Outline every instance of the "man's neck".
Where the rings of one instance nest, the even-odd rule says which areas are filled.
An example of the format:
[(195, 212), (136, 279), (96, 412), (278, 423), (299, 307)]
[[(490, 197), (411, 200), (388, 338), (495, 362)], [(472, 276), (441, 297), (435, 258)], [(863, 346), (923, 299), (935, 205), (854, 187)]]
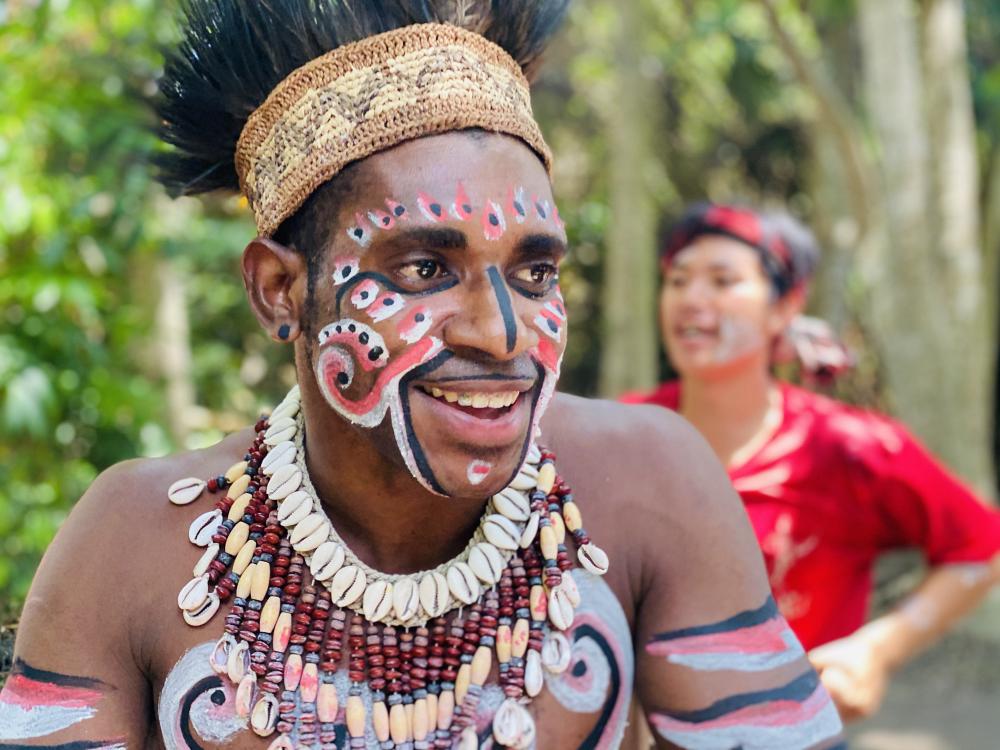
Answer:
[(303, 383), (301, 387), (302, 408), (305, 420), (306, 463), (311, 481), (337, 532), (364, 562), (385, 573), (404, 573), (433, 568), (460, 553), (465, 547), (478, 524), (485, 502), (438, 496), (423, 488), (403, 465), (390, 461), (353, 426), (331, 410), (315, 386)]
[(738, 372), (730, 373), (724, 378), (714, 379), (687, 378), (682, 380), (679, 410), (701, 433), (727, 468), (735, 468), (741, 464), (772, 435), (777, 426), (776, 420), (780, 420), (780, 392), (765, 368), (748, 367)]

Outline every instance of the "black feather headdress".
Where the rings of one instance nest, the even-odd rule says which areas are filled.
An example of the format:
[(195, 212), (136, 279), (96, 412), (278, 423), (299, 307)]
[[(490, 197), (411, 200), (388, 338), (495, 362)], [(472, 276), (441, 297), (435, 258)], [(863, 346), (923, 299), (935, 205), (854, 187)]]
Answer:
[(239, 189), (233, 158), (237, 141), (249, 116), (284, 78), (309, 61), (343, 45), (390, 30), (418, 23), (450, 23), (479, 33), (508, 52), (529, 76), (564, 15), (570, 0), (183, 0), (181, 15), (182, 41), (168, 54), (155, 107), (160, 120), (159, 137), (174, 148), (159, 158), (160, 180), (177, 194), (193, 194), (218, 189)]

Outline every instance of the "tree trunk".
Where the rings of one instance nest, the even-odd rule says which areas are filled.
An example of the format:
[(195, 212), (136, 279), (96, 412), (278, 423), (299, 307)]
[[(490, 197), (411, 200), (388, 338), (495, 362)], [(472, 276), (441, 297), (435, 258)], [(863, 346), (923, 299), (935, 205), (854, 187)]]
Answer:
[(183, 448), (190, 429), (189, 421), (195, 402), (195, 391), (191, 370), (190, 328), (186, 302), (186, 283), (183, 275), (177, 271), (174, 260), (166, 259), (159, 263), (158, 273), (159, 285), (159, 298), (156, 310), (156, 335), (157, 343), (155, 350), (159, 368), (166, 385), (166, 410), (169, 432), (177, 448)]
[(615, 397), (624, 391), (652, 387), (656, 382), (659, 344), (657, 335), (656, 296), (658, 281), (656, 254), (656, 206), (647, 177), (656, 159), (652, 141), (650, 103), (655, 101), (649, 82), (641, 73), (641, 51), (642, 8), (637, 2), (621, 3), (617, 8), (619, 27), (615, 33), (613, 81), (599, 101), (611, 158), (607, 166), (610, 192), (611, 217), (608, 229), (604, 267), (603, 320), (599, 391), (602, 396)]
[(868, 287), (867, 305), (896, 412), (938, 455), (987, 495), (994, 495), (992, 460), (990, 453), (992, 349), (988, 343), (978, 231), (978, 196), (974, 137), (960, 0), (929, 0), (923, 36), (914, 0), (883, 0), (858, 3), (866, 97), (871, 123), (879, 143), (886, 242), (874, 242), (861, 268)]

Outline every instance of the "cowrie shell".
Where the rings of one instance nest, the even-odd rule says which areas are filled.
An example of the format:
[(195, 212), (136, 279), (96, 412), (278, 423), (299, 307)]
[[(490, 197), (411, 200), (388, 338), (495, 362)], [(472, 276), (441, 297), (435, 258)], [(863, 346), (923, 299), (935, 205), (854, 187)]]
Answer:
[(531, 746), (525, 743), (529, 736), (534, 739), (534, 721), (526, 709), (515, 700), (508, 698), (500, 706), (493, 718), (493, 738), (502, 746), (521, 749)]
[(580, 563), (587, 571), (595, 575), (603, 575), (608, 571), (609, 561), (607, 554), (599, 547), (592, 543), (588, 543), (581, 546), (578, 551), (577, 556)]
[(279, 522), (286, 526), (292, 526), (298, 523), (311, 513), (313, 509), (312, 499), (306, 491), (297, 491), (285, 498), (280, 504), (278, 508), (278, 518)]
[(329, 538), (330, 529), (329, 524), (325, 523), (297, 543), (293, 543), (293, 547), (297, 552), (306, 553), (316, 549)]
[(280, 500), (287, 497), (300, 488), (302, 481), (302, 473), (298, 466), (291, 464), (286, 465), (276, 469), (268, 482), (267, 489), (268, 496), (273, 500)]
[(530, 475), (525, 472), (525, 468), (529, 465), (525, 465), (514, 478), (510, 483), (509, 487), (515, 490), (526, 491), (533, 489), (536, 485), (536, 481), (535, 477)]
[(183, 618), (188, 625), (195, 627), (201, 626), (209, 621), (219, 609), (220, 603), (218, 595), (213, 590), (208, 596), (199, 609), (192, 611), (183, 611)]
[(538, 652), (532, 650), (527, 653), (524, 676), (524, 685), (526, 694), (532, 698), (536, 697), (541, 691), (543, 684), (543, 674), (541, 658)]
[(249, 644), (241, 638), (229, 652), (227, 662), (227, 674), (231, 682), (238, 684), (248, 672), (250, 663)]
[(483, 524), (483, 531), (487, 539), (498, 548), (508, 550), (516, 550), (521, 536), (520, 529), (510, 520), (499, 514), (492, 514), (487, 516)]
[(572, 626), (574, 618), (574, 609), (566, 593), (557, 587), (550, 592), (548, 602), (548, 614), (549, 620), (553, 626), (563, 631), (567, 630)]
[(284, 441), (272, 447), (261, 462), (260, 467), (265, 475), (270, 476), (280, 467), (291, 464), (296, 460), (297, 454), (297, 449), (295, 443), (291, 441)]
[(526, 549), (533, 543), (538, 531), (540, 520), (540, 514), (535, 512), (530, 515), (526, 524), (520, 536), (519, 545), (522, 549)]
[(175, 481), (168, 489), (168, 500), (175, 505), (181, 506), (186, 505), (192, 502), (200, 496), (204, 490), (206, 483), (198, 478), (191, 477)]
[(527, 464), (536, 465), (541, 461), (541, 451), (533, 442), (529, 447), (525, 461)]
[(297, 400), (289, 400), (287, 399), (283, 401), (274, 409), (269, 418), (269, 423), (273, 423), (281, 419), (295, 417), (299, 411), (300, 405)]
[(255, 674), (250, 673), (243, 676), (238, 686), (236, 693), (234, 707), (236, 715), (240, 718), (248, 718), (251, 712), (253, 703), (257, 690), (257, 680)]
[(250, 722), (251, 729), (259, 736), (268, 736), (274, 731), (278, 718), (279, 699), (270, 693), (262, 693), (251, 713)]
[(218, 509), (214, 509), (206, 512), (198, 516), (190, 525), (188, 535), (189, 541), (197, 546), (204, 547), (208, 546), (222, 521), (222, 512)]
[(178, 595), (177, 600), (178, 607), (184, 611), (197, 611), (208, 597), (209, 593), (209, 584), (207, 575), (202, 575), (192, 579), (182, 587)]
[(567, 570), (562, 572), (559, 588), (566, 594), (572, 606), (575, 608), (580, 606), (582, 599), (577, 585), (571, 571)]
[(380, 622), (391, 611), (393, 603), (393, 586), (389, 582), (377, 580), (366, 587), (363, 597), (362, 610), (365, 618), (372, 623)]
[(330, 578), (342, 567), (345, 557), (345, 551), (341, 545), (335, 542), (327, 541), (319, 546), (315, 551), (310, 562), (310, 569), (315, 579), (320, 581), (324, 581)]
[(365, 574), (356, 566), (350, 565), (341, 568), (333, 577), (329, 585), (331, 597), (339, 608), (353, 605), (362, 595), (366, 586)]
[(307, 536), (313, 533), (327, 522), (325, 514), (321, 512), (314, 512), (307, 516), (295, 526), (291, 533), (290, 541), (293, 546)]
[(236, 637), (227, 633), (222, 636), (217, 642), (210, 656), (210, 664), (214, 672), (221, 675), (226, 674), (228, 662), (228, 656), (231, 650), (236, 644)]
[(419, 588), (415, 582), (408, 578), (401, 578), (393, 587), (393, 608), (396, 618), (405, 624), (416, 616), (420, 605)]
[(541, 654), (542, 663), (546, 670), (554, 674), (562, 673), (568, 668), (572, 657), (572, 650), (569, 642), (565, 635), (556, 631), (550, 631), (545, 637), (542, 645)]
[(196, 577), (203, 575), (208, 571), (209, 566), (218, 554), (220, 548), (220, 544), (212, 542), (206, 549), (193, 568), (193, 576)]
[(444, 576), (433, 570), (422, 578), (419, 585), (419, 598), (424, 611), (431, 617), (438, 617), (446, 611), (449, 603), (449, 590), (448, 583)]
[(295, 420), (289, 417), (285, 417), (271, 422), (264, 436), (264, 441), (269, 447), (288, 440), (292, 439), (297, 431), (297, 425)]
[(527, 520), (530, 512), (530, 505), (526, 496), (521, 492), (507, 488), (502, 491), (493, 497), (493, 503), (496, 510), (507, 518), (515, 522), (519, 522)]
[(457, 562), (448, 569), (446, 578), (450, 592), (457, 600), (468, 605), (473, 603), (480, 597), (480, 586), (476, 576), (469, 565), (463, 562)]
[(502, 554), (495, 546), (487, 542), (480, 542), (473, 546), (469, 553), (468, 565), (479, 579), (488, 586), (492, 586), (500, 580), (505, 564)]

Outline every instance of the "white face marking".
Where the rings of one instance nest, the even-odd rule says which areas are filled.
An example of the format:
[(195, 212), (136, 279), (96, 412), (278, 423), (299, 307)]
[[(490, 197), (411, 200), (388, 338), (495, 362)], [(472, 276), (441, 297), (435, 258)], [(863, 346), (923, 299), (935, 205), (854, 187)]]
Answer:
[(488, 475), (492, 468), (492, 463), (479, 460), (475, 460), (470, 463), (467, 470), (467, 477), (470, 484), (474, 486), (481, 484)]

